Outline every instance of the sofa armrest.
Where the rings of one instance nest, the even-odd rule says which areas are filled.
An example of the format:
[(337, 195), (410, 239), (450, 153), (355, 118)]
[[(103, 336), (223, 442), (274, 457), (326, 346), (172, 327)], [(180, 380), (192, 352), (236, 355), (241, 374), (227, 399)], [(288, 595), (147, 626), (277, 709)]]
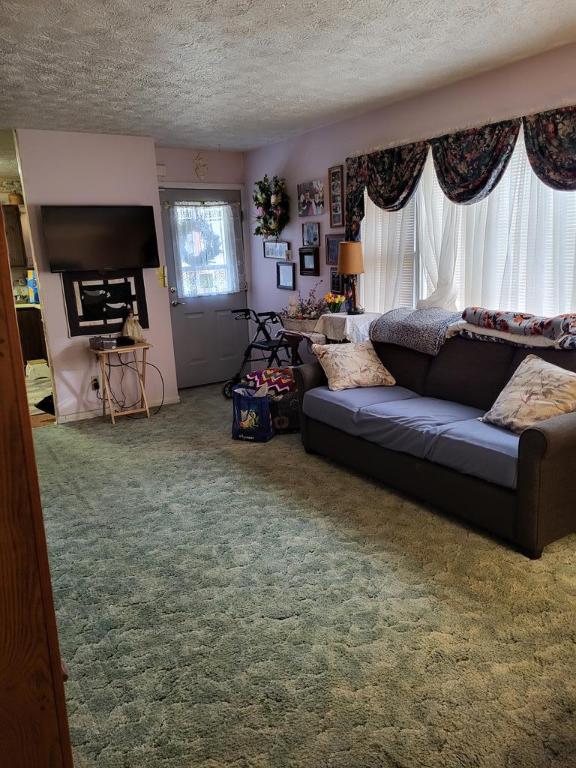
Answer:
[(325, 385), (327, 381), (323, 368), (318, 362), (314, 362), (301, 365), (294, 368), (294, 372), (301, 401), (306, 391), (319, 386)]
[(576, 530), (576, 413), (568, 413), (542, 421), (521, 433), (519, 445), (518, 484), (518, 497), (519, 505), (517, 525), (517, 534), (523, 545), (536, 556), (546, 544)]
[(326, 384), (327, 380), (322, 366), (317, 362), (304, 364), (294, 368), (294, 373), (297, 385), (300, 411), (300, 427), (302, 443), (307, 452), (311, 452), (308, 430), (308, 420), (303, 412), (303, 401), (305, 393), (309, 390)]

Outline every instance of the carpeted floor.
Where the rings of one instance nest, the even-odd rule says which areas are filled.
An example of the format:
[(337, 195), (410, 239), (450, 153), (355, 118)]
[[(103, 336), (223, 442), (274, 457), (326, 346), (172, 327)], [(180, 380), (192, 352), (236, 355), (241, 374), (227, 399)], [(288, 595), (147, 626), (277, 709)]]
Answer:
[(182, 405), (164, 408), (153, 420), (123, 420), (115, 428), (98, 420), (36, 431), (35, 436), (63, 655), (72, 673), (66, 689), (77, 768), (568, 768), (576, 765), (576, 536), (550, 546), (540, 561), (530, 561), (494, 541), (326, 461), (303, 453), (298, 436), (277, 437), (265, 446), (229, 440), (229, 405), (213, 387), (184, 392)]

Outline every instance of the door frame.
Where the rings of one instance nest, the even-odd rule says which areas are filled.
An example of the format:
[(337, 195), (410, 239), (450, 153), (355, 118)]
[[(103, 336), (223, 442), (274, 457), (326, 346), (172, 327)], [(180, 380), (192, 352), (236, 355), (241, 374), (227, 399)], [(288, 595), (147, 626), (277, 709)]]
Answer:
[(3, 754), (9, 764), (15, 768), (50, 766), (54, 768), (72, 768), (73, 764), (63, 683), (64, 679), (60, 653), (38, 479), (25, 383), (23, 363), (2, 214), (0, 209), (0, 383), (6, 396), (0, 399), (0, 553), (3, 564), (3, 581), (0, 585), (0, 618), (4, 626), (0, 646), (0, 654), (4, 653), (6, 678), (0, 689), (0, 707), (3, 725), (8, 725), (3, 741)]
[(22, 167), (18, 141), (18, 131), (13, 129), (13, 136), (14, 146), (18, 163), (19, 179), (21, 184), (25, 210), (27, 235), (25, 239), (29, 246), (33, 269), (35, 274), (39, 299), (39, 303), (42, 325), (42, 330), (46, 346), (47, 360), (53, 396), (55, 423), (60, 424), (57, 387), (56, 389), (56, 371), (54, 366), (49, 335), (47, 329), (45, 297), (42, 274), (39, 265), (37, 242), (37, 233), (34, 221), (39, 215), (40, 206), (28, 204), (26, 188), (22, 180)]

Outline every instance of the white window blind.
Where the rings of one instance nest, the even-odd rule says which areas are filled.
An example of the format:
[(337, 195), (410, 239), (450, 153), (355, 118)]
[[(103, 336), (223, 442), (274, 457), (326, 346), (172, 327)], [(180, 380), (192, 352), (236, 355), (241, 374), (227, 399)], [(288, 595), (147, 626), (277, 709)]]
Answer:
[[(413, 201), (415, 278), (411, 285), (418, 300), (461, 309), (469, 305), (479, 305), (496, 309), (525, 311), (547, 315), (576, 310), (576, 193), (553, 190), (542, 183), (530, 168), (521, 133), (508, 168), (497, 186), (487, 198), (476, 204), (460, 205), (450, 202), (441, 190), (429, 156)], [(392, 247), (387, 238), (377, 233), (400, 225), (387, 223), (378, 225), (374, 220), (384, 221), (401, 213), (387, 213), (370, 204), (366, 206), (364, 230), (366, 272), (364, 282), (367, 286), (379, 261), (378, 250)], [(403, 305), (407, 304), (409, 273), (404, 272)], [(386, 258), (406, 260), (403, 248), (398, 247), (395, 254)], [(369, 232), (375, 232), (376, 245), (370, 239)], [(389, 279), (376, 274), (378, 281)]]
[(367, 311), (381, 312), (400, 306), (413, 306), (415, 298), (415, 250), (414, 246), (415, 226), (415, 207), (413, 199), (401, 211), (389, 213), (376, 207), (365, 191), (365, 216), (362, 222), (361, 237), (364, 247), (364, 262), (365, 272), (360, 282), (360, 301)]

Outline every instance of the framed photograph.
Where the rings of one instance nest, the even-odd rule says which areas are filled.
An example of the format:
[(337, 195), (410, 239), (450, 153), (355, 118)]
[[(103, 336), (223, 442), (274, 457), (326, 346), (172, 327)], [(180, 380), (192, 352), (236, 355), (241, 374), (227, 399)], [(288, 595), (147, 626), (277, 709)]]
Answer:
[(298, 215), (302, 217), (323, 215), (325, 211), (324, 204), (324, 183), (321, 179), (303, 183), (297, 185), (298, 207)]
[(276, 264), (277, 280), (277, 288), (284, 290), (295, 291), (296, 277), (295, 262), (280, 262)]
[(330, 292), (337, 294), (344, 294), (344, 276), (337, 273), (337, 268), (330, 268)]
[(302, 224), (302, 246), (320, 246), (320, 226), (319, 222), (306, 222)]
[(263, 240), (264, 257), (267, 258), (282, 260), (286, 260), (289, 249), (289, 243), (284, 241), (271, 241)]
[(343, 164), (329, 168), (328, 174), (329, 206), (331, 228), (345, 227), (344, 207), (345, 203), (344, 198), (344, 169)]
[(319, 249), (320, 248), (311, 246), (309, 247), (303, 247), (299, 249), (300, 265), (300, 275), (313, 276), (320, 276)]
[(344, 234), (327, 234), (325, 240), (326, 260), (326, 264), (333, 266), (338, 266), (338, 251), (340, 242), (344, 241), (345, 237)]

